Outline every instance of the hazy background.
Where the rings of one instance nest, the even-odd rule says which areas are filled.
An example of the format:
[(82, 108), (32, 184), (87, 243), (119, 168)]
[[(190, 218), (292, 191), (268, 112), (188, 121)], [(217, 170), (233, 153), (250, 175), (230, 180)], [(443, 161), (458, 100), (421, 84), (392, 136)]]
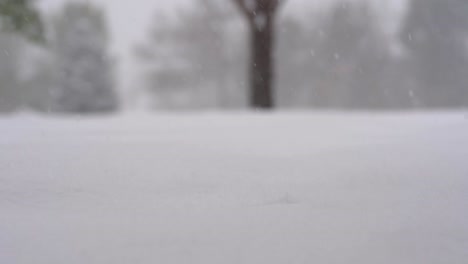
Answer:
[[(99, 0), (82, 0), (82, 2), (87, 2), (95, 4), (105, 9), (108, 15), (113, 40), (111, 44), (112, 48), (121, 60), (118, 68), (119, 88), (122, 93), (132, 93), (136, 86), (142, 85), (138, 75), (139, 64), (134, 62), (134, 57), (132, 53), (133, 46), (146, 37), (148, 28), (153, 20), (155, 12), (161, 10), (169, 15), (176, 16), (176, 10), (183, 8), (189, 8), (193, 1), (191, 0), (174, 0), (170, 1), (158, 0), (139, 0), (131, 1)], [(371, 4), (381, 5), (381, 14), (386, 24), (387, 29), (393, 33), (397, 30), (399, 17), (402, 16), (406, 6), (406, 0), (390, 0), (386, 1), (370, 0)], [(337, 1), (335, 0), (289, 0), (282, 13), (293, 14), (303, 17), (309, 15), (310, 11), (325, 8)], [(64, 4), (71, 0), (39, 0), (40, 8), (46, 13), (51, 13), (55, 12)], [(136, 106), (131, 102), (126, 102), (127, 106), (131, 108)], [(360, 0), (350, 0), (353, 1), (362, 1)]]
[[(114, 110), (147, 109), (217, 109), (246, 108), (248, 94), (249, 30), (242, 15), (232, 2), (193, 0), (161, 1), (139, 0), (135, 1), (87, 0), (38, 0), (29, 2), (40, 14), (46, 41), (41, 43), (22, 39), (16, 41), (27, 47), (13, 52), (3, 43), (3, 51), (18, 54), (16, 66), (10, 69), (20, 76), (21, 84), (9, 84), (3, 79), (3, 100), (15, 105), (7, 98), (8, 94), (21, 92), (16, 106), (2, 107), (9, 111), (20, 108), (31, 108), (49, 112), (66, 111), (57, 109), (57, 98), (64, 94), (77, 99), (82, 91), (88, 89), (88, 95), (92, 95), (92, 90), (107, 89), (116, 97)], [(463, 19), (468, 9), (463, 1), (453, 0), (441, 4), (436, 1), (406, 0), (377, 1), (373, 0), (336, 0), (322, 1), (288, 0), (282, 7), (275, 23), (275, 102), (277, 107), (323, 109), (389, 109), (456, 108), (465, 107), (468, 103), (464, 74), (467, 66), (467, 42), (468, 22)], [(103, 25), (101, 32), (102, 40), (100, 44), (83, 41), (83, 45), (98, 45), (107, 66), (97, 67), (108, 73), (95, 74), (107, 79), (107, 88), (99, 88), (89, 80), (87, 88), (68, 77), (58, 76), (66, 67), (60, 57), (57, 46), (59, 42), (57, 18), (64, 15), (64, 10), (71, 2), (97, 10)], [(63, 78), (75, 83), (75, 93), (65, 86)], [(64, 60), (75, 61), (84, 56), (78, 55)], [(92, 21), (88, 14), (82, 14), (82, 19)], [(74, 53), (62, 49), (62, 55)], [(64, 27), (70, 37), (72, 29)], [(70, 69), (80, 67), (76, 62)]]

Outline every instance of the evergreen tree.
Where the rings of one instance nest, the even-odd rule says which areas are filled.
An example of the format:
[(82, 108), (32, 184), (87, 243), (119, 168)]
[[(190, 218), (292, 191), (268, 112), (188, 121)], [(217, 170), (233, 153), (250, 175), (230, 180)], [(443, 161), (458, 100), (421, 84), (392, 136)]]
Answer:
[(16, 35), (8, 34), (0, 31), (0, 112), (9, 112), (15, 110), (20, 107), (22, 103), (21, 98), (21, 86), (19, 73), (20, 51), (22, 47), (20, 40)]
[(25, 35), (33, 39), (38, 40), (42, 38), (42, 25), (39, 14), (33, 5), (33, 1), (29, 0), (0, 0), (0, 25), (3, 30), (20, 32)]
[(100, 10), (88, 3), (70, 3), (65, 5), (62, 11), (55, 20), (55, 29), (54, 50), (57, 66), (60, 72), (57, 78), (57, 89), (54, 93), (56, 97), (56, 110), (60, 111), (81, 113), (94, 112), (106, 112), (115, 110), (117, 107), (117, 98), (113, 88), (110, 60), (108, 53), (108, 39), (105, 18), (103, 14)]
[(23, 93), (25, 92), (21, 78), (21, 64), (24, 58), (23, 54), (25, 50), (26, 42), (21, 36), (24, 36), (35, 41), (42, 40), (42, 25), (37, 11), (33, 5), (33, 1), (25, 0), (0, 0), (0, 93), (0, 112), (11, 111), (15, 110), (25, 105)]

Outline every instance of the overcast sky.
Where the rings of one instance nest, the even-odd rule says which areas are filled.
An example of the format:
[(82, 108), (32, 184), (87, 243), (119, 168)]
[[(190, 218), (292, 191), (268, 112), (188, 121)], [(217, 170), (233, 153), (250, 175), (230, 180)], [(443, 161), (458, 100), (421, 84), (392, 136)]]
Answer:
[[(158, 10), (162, 10), (170, 12), (177, 8), (186, 6), (192, 0), (96, 0), (38, 0), (41, 8), (44, 12), (50, 14), (56, 12), (62, 5), (68, 1), (87, 1), (102, 7), (106, 11), (109, 21), (112, 49), (119, 62), (118, 73), (120, 89), (124, 91), (130, 89), (134, 89), (137, 73), (139, 69), (136, 69), (132, 55), (133, 47), (145, 40), (144, 35), (148, 30), (153, 14)], [(299, 12), (332, 2), (335, 0), (289, 0), (286, 4), (284, 12)], [(386, 16), (388, 21), (390, 21), (401, 12), (405, 0), (368, 0), (386, 6), (380, 10), (383, 10), (382, 15)]]

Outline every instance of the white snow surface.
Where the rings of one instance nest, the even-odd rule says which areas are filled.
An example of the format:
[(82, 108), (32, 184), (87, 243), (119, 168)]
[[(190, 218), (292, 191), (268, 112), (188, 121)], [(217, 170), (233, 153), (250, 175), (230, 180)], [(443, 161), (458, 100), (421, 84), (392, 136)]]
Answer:
[(0, 118), (0, 263), (11, 264), (126, 264), (130, 263), (193, 264), (275, 263), (357, 264), (462, 264), (468, 261), (468, 121), (466, 113), (395, 113), (391, 114), (285, 113), (268, 114), (228, 113), (132, 115), (92, 118), (69, 118), (22, 115)]

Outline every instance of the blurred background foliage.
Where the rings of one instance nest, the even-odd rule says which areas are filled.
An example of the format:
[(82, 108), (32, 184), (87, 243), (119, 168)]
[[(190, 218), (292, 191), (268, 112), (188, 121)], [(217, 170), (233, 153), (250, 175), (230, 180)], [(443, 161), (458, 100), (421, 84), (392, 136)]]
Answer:
[[(248, 24), (232, 0), (194, 0), (171, 16), (155, 9), (154, 17), (145, 37), (137, 43), (131, 53), (138, 70), (139, 85), (122, 92), (117, 71), (119, 59), (110, 49), (112, 42), (110, 27), (105, 10), (89, 1), (66, 1), (60, 10), (51, 15), (39, 11), (36, 1), (20, 0), (0, 0), (0, 112), (8, 112), (26, 109), (40, 112), (85, 113), (111, 112), (136, 107), (148, 109), (243, 109), (249, 107), (249, 79), (251, 46)], [(453, 109), (467, 108), (468, 101), (468, 2), (461, 0), (407, 0), (405, 14), (391, 22), (399, 27), (391, 32), (384, 18), (385, 8), (376, 2), (336, 0), (325, 8), (312, 8), (305, 10), (306, 16), (300, 16), (293, 12), (281, 12), (274, 24), (274, 99), (276, 108), (293, 108), (347, 110)]]

